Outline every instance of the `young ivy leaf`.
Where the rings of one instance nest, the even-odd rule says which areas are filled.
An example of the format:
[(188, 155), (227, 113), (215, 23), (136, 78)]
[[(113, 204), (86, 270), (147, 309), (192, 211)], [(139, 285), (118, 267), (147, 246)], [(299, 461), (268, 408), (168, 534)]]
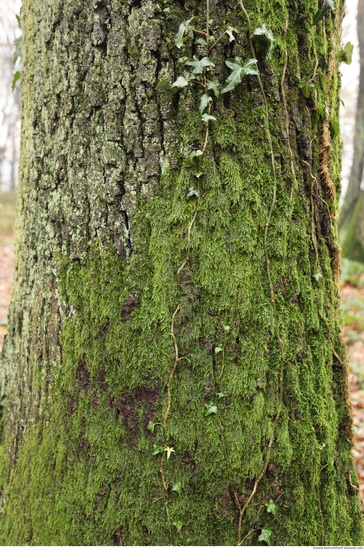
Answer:
[(324, 17), (329, 10), (334, 10), (335, 8), (335, 4), (334, 0), (324, 0), (323, 5), (316, 13), (314, 16), (313, 21), (313, 25), (316, 26)]
[(307, 98), (309, 98), (311, 94), (311, 90), (315, 87), (314, 83), (310, 82), (299, 83), (299, 88), (302, 89), (304, 97)]
[(147, 429), (151, 431), (153, 433), (154, 433), (155, 423), (151, 420), (150, 420), (147, 426)]
[(182, 76), (179, 76), (176, 81), (171, 85), (174, 87), (179, 87), (179, 88), (187, 86), (189, 83), (187, 79), (186, 81), (186, 78)]
[(263, 36), (268, 40), (269, 44), (269, 48), (267, 54), (267, 59), (270, 59), (275, 45), (275, 40), (272, 33), (271, 29), (268, 29), (264, 23), (262, 26), (255, 29), (253, 33), (253, 35), (259, 36)]
[(216, 80), (211, 81), (207, 80), (206, 85), (207, 83), (207, 90), (212, 90), (216, 97), (218, 97), (220, 93), (219, 89), (220, 87), (220, 83)]
[(227, 397), (227, 394), (226, 394), (222, 392), (218, 392), (217, 395), (218, 399), (223, 399), (221, 398)]
[(188, 191), (186, 195), (186, 198), (189, 199), (195, 196), (196, 197), (198, 197), (198, 193), (197, 189), (196, 189), (192, 186), (190, 186)]
[(177, 48), (179, 48), (180, 49), (183, 45), (183, 38), (186, 30), (188, 30), (188, 27), (193, 18), (193, 17), (188, 20), (184, 22), (181, 23), (178, 31), (176, 35), (175, 41)]
[(222, 94), (232, 90), (241, 82), (243, 77), (247, 75), (258, 75), (259, 72), (256, 66), (258, 61), (255, 59), (249, 59), (243, 66), (241, 57), (236, 57), (233, 59), (229, 59), (225, 61), (226, 64), (232, 71), (225, 83), (226, 85), (223, 89), (221, 93)]
[(169, 460), (171, 456), (172, 453), (175, 453), (175, 451), (172, 447), (166, 446), (164, 449), (165, 453), (166, 451), (167, 456), (167, 460)]
[(196, 150), (198, 151), (192, 151), (189, 156), (189, 160), (192, 161), (193, 161), (194, 158), (203, 155), (203, 152), (200, 150)]
[(271, 514), (276, 515), (276, 505), (272, 499), (270, 499), (268, 503), (265, 504), (267, 512), (269, 513), (273, 513)]
[(210, 121), (216, 121), (216, 117), (213, 116), (206, 113), (204, 113), (201, 118), (203, 119), (201, 120), (207, 124)]
[(208, 57), (204, 57), (200, 59), (199, 59), (195, 56), (194, 55), (192, 60), (187, 60), (185, 64), (192, 67), (192, 74), (197, 75), (202, 74), (204, 70), (204, 68), (209, 67), (215, 67), (215, 65)]
[(158, 444), (153, 444), (153, 451), (152, 455), (156, 455), (162, 453), (163, 451), (164, 450), (162, 445)]
[(220, 352), (223, 351), (223, 348), (222, 348), (218, 346), (214, 348), (215, 355), (216, 354)]
[(258, 539), (259, 542), (263, 541), (270, 545), (270, 538), (272, 534), (272, 530), (271, 529), (267, 527), (263, 527), (259, 536)]
[(172, 486), (172, 491), (174, 491), (178, 493), (179, 494), (181, 494), (182, 489), (182, 485), (181, 481), (177, 481), (179, 482), (175, 482)]
[(22, 74), (21, 71), (16, 71), (14, 75), (13, 74), (12, 87), (12, 91), (14, 91), (16, 86), (17, 81), (21, 78)]
[(212, 100), (212, 98), (206, 94), (203, 94), (201, 97), (199, 109), (199, 113), (200, 111), (201, 115)]
[(339, 62), (343, 62), (349, 65), (352, 63), (352, 59), (353, 49), (354, 48), (353, 44), (350, 43), (352, 42), (348, 42), (344, 47), (343, 49), (339, 50), (340, 51), (336, 54), (336, 58)]
[(205, 416), (208, 416), (212, 414), (216, 414), (217, 412), (217, 407), (213, 402), (209, 402), (211, 403), (205, 404), (206, 412), (205, 410), (205, 414), (204, 412)]
[(235, 40), (235, 36), (234, 38), (233, 32), (238, 32), (237, 29), (234, 28), (230, 26), (228, 26), (226, 30), (226, 34), (227, 33), (229, 37), (229, 41), (231, 42)]
[(182, 521), (175, 521), (174, 523), (173, 521), (173, 526), (175, 526), (177, 530), (177, 531), (181, 531), (181, 530), (183, 526), (184, 525)]

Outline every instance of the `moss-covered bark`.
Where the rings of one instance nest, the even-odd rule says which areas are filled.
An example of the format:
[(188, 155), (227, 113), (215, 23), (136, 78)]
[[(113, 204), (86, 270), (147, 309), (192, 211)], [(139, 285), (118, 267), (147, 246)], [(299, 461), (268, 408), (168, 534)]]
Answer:
[[(257, 544), (263, 527), (271, 530), (270, 542), (277, 545), (361, 545), (362, 528), (356, 479), (351, 456), (351, 418), (347, 399), (346, 364), (341, 340), (337, 282), (340, 257), (335, 223), (339, 185), (338, 84), (336, 57), (343, 3), (313, 26), (318, 1), (242, 2), (210, 0), (211, 34), (218, 38), (228, 24), (237, 29), (235, 43), (224, 37), (210, 55), (217, 79), (226, 76), (225, 58), (239, 56), (247, 60), (255, 49), (261, 76), (248, 76), (239, 87), (214, 101), (208, 143), (200, 160), (189, 161), (190, 152), (203, 148), (207, 127), (200, 121), (198, 85), (175, 89), (171, 85), (183, 71), (180, 56), (205, 55), (206, 47), (190, 32), (181, 55), (173, 40), (180, 23), (194, 16), (194, 27), (204, 29), (207, 8), (202, 1), (124, 1), (24, 0), (22, 15), (24, 41), (23, 132), (16, 274), (8, 335), (2, 360), (3, 434), (1, 479), (3, 500), (0, 528), (2, 545), (86, 545), (212, 545)], [(248, 14), (253, 29), (265, 23), (277, 41), (271, 60), (266, 57), (268, 43), (257, 36), (250, 44)], [(191, 187), (199, 193), (187, 199)]]

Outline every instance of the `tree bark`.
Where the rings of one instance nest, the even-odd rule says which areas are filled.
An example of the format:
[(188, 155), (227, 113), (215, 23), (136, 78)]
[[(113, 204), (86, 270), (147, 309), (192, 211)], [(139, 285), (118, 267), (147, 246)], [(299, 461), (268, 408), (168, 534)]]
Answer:
[[(255, 545), (264, 540), (276, 545), (361, 545), (362, 526), (356, 477), (351, 456), (352, 437), (345, 354), (340, 336), (338, 281), (340, 255), (336, 226), (340, 165), (340, 140), (336, 134), (339, 81), (336, 62), (343, 2), (313, 25), (318, 2), (287, 1), (275, 2), (140, 0), (130, 1), (24, 0), (22, 11), (24, 54), (22, 142), (16, 276), (2, 363), (2, 488), (1, 543), (9, 545)], [(180, 89), (171, 84), (189, 68), (180, 57), (207, 57), (206, 33), (216, 40), (230, 24), (237, 40), (224, 35), (207, 56), (216, 66), (207, 75), (222, 82), (228, 74), (227, 58), (258, 59), (259, 75), (247, 75), (237, 88), (214, 99), (206, 111), (217, 120), (203, 123), (199, 109), (203, 86), (192, 83)], [(180, 51), (174, 42), (179, 25), (192, 17), (193, 30), (186, 31)], [(264, 25), (272, 31), (276, 46), (269, 57), (269, 38), (251, 33)]]
[(348, 188), (345, 196), (340, 215), (340, 238), (344, 256), (351, 260), (364, 262), (364, 149), (364, 0), (358, 0), (357, 24), (359, 44), (360, 62), (359, 85), (355, 126), (354, 153)]

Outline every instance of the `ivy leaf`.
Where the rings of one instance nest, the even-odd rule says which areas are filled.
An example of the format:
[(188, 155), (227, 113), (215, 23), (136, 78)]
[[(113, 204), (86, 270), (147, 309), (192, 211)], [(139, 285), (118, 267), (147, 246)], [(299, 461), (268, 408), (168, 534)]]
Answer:
[(235, 40), (235, 36), (234, 38), (233, 32), (238, 32), (237, 29), (234, 28), (230, 26), (228, 26), (226, 30), (226, 34), (227, 33), (229, 37), (229, 41), (231, 42)]
[(203, 172), (197, 172), (193, 174), (195, 177), (199, 179), (203, 174)]
[(184, 524), (182, 521), (175, 521), (174, 523), (173, 521), (173, 526), (175, 526), (177, 530), (177, 531), (181, 531), (182, 528)]
[(186, 78), (182, 76), (179, 76), (176, 81), (171, 85), (174, 87), (184, 87), (188, 85), (189, 83), (187, 79), (186, 81)]
[(243, 66), (241, 57), (236, 57), (233, 59), (229, 59), (225, 61), (226, 64), (232, 72), (227, 79), (225, 83), (226, 85), (221, 92), (222, 94), (232, 90), (241, 82), (243, 77), (247, 75), (255, 75), (259, 74), (258, 70), (256, 65), (258, 61), (255, 59), (249, 59)]
[(188, 191), (186, 195), (186, 198), (189, 199), (192, 197), (198, 197), (198, 193), (197, 189), (196, 189), (192, 186), (191, 186)]
[(226, 325), (223, 326), (225, 332), (229, 332), (231, 328), (230, 326)]
[(273, 513), (271, 514), (276, 515), (276, 505), (272, 499), (270, 499), (268, 503), (265, 504), (266, 508), (268, 513)]
[(218, 392), (217, 395), (218, 399), (223, 399), (221, 398), (227, 397), (227, 394), (226, 394), (222, 392)]
[(179, 482), (175, 482), (172, 487), (172, 491), (174, 491), (178, 493), (179, 494), (181, 494), (182, 489), (182, 485), (181, 481), (177, 481)]
[(12, 91), (14, 91), (16, 86), (17, 81), (21, 78), (22, 74), (21, 71), (16, 71), (14, 75), (13, 74), (12, 87)]
[(147, 429), (151, 431), (153, 433), (154, 433), (155, 423), (151, 420), (150, 420), (147, 426)]
[(162, 453), (164, 449), (163, 450), (163, 446), (159, 444), (153, 444), (153, 450), (154, 448), (152, 455), (156, 455)]
[(272, 31), (266, 27), (266, 26), (265, 22), (261, 27), (256, 28), (253, 33), (253, 35), (259, 36), (263, 36), (268, 40), (269, 44), (269, 48), (267, 54), (267, 59), (270, 59), (275, 45), (275, 39), (274, 39)]
[(223, 351), (223, 348), (222, 348), (218, 346), (214, 348), (215, 355), (216, 354), (220, 352)]
[(201, 155), (204, 153), (200, 150), (196, 150), (198, 151), (192, 151), (189, 156), (190, 161), (194, 161), (192, 160), (196, 157), (202, 156)]
[(166, 446), (164, 449), (165, 453), (166, 451), (167, 456), (167, 460), (169, 460), (171, 456), (172, 453), (175, 453), (175, 451), (172, 447)]
[(199, 111), (202, 115), (203, 112), (212, 100), (212, 98), (206, 94), (203, 94), (201, 97), (199, 109)]
[(354, 46), (350, 43), (352, 42), (348, 42), (344, 47), (343, 49), (339, 50), (340, 51), (336, 54), (336, 58), (339, 62), (343, 62), (349, 65), (352, 63), (352, 57)]
[(207, 80), (206, 85), (207, 83), (207, 90), (212, 90), (216, 97), (218, 97), (220, 93), (219, 89), (220, 87), (220, 83), (216, 80), (211, 81)]
[(206, 113), (204, 113), (201, 118), (203, 119), (201, 120), (207, 124), (210, 121), (216, 121), (216, 117), (213, 116)]
[(205, 416), (208, 416), (212, 414), (216, 414), (217, 412), (217, 407), (213, 402), (209, 402), (211, 403), (205, 404), (206, 412), (205, 410), (205, 414), (204, 412)]
[(329, 10), (334, 10), (335, 8), (335, 4), (334, 0), (324, 0), (322, 8), (319, 9), (314, 16), (313, 21), (313, 26), (316, 26), (323, 18)]
[(263, 527), (259, 536), (258, 539), (259, 542), (263, 541), (270, 545), (270, 538), (272, 534), (272, 530), (271, 529), (267, 527)]
[(185, 32), (188, 28), (190, 23), (194, 17), (193, 17), (188, 20), (184, 22), (181, 23), (175, 39), (176, 46), (180, 49), (183, 45), (183, 39)]
[(307, 98), (309, 98), (311, 94), (311, 90), (315, 87), (314, 84), (315, 83), (309, 82), (299, 83), (299, 88), (302, 89), (304, 97)]
[(207, 67), (215, 67), (215, 65), (208, 57), (204, 57), (200, 59), (199, 59), (195, 56), (194, 55), (192, 60), (187, 60), (185, 64), (192, 67), (192, 74), (197, 75), (202, 74), (204, 69)]

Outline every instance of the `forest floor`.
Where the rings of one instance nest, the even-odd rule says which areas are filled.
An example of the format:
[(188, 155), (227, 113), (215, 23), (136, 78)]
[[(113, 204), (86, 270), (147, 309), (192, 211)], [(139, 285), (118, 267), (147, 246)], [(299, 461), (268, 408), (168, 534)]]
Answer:
[[(354, 458), (359, 477), (360, 491), (361, 496), (364, 502), (364, 265), (344, 260), (342, 268), (342, 277), (343, 281), (341, 290), (344, 325), (343, 333), (346, 342), (350, 372), (349, 374), (350, 394), (353, 406), (354, 430)], [(14, 252), (13, 229), (15, 217), (15, 195), (11, 193), (0, 193), (0, 349), (1, 351), (7, 324), (7, 315), (11, 294), (11, 288), (14, 264)]]

